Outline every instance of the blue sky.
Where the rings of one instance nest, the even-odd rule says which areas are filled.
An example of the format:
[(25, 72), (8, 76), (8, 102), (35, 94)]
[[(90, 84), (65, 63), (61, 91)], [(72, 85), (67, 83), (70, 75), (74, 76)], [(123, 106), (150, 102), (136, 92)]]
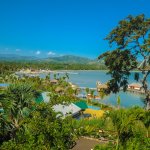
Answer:
[(150, 0), (0, 0), (0, 54), (15, 54), (29, 56), (45, 57), (52, 56), (58, 56), (68, 54), (83, 56), (91, 58), (97, 58), (99, 54), (104, 52), (109, 49), (108, 42), (104, 40), (107, 34), (116, 26), (119, 21), (123, 19), (130, 14), (135, 15), (144, 13), (146, 17), (150, 17)]

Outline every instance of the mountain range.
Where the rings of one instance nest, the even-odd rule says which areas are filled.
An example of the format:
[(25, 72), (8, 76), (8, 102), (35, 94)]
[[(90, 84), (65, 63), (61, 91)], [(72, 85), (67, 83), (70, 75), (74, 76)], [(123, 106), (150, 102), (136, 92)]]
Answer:
[(92, 63), (96, 61), (85, 57), (76, 56), (72, 55), (63, 55), (65, 56), (55, 57), (50, 57), (45, 59), (45, 61), (59, 63), (73, 63), (71, 64), (75, 63), (86, 64), (87, 63), (89, 63), (87, 64)]
[(92, 64), (97, 62), (97, 60), (91, 59), (84, 57), (77, 56), (71, 55), (67, 55), (55, 57), (41, 58), (36, 57), (32, 56), (21, 56), (13, 54), (0, 54), (0, 61), (39, 61), (43, 62), (58, 63), (65, 63), (69, 64), (67, 63), (75, 64), (73, 63), (86, 64)]
[(33, 56), (22, 56), (14, 54), (0, 54), (0, 61), (28, 61), (33, 60), (37, 60), (39, 59)]

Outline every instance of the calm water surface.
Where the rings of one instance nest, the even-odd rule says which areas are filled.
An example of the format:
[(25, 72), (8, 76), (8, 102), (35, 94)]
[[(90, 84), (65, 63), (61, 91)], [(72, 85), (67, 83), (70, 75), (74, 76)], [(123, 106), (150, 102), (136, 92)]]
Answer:
[[(103, 83), (107, 82), (110, 78), (111, 79), (110, 75), (108, 75), (107, 76), (106, 71), (69, 71), (69, 81), (73, 83), (79, 85), (77, 86), (83, 87), (96, 88), (96, 82), (99, 81)], [(116, 100), (119, 95), (121, 99), (121, 106), (124, 107), (139, 106), (143, 107), (144, 105), (143, 100), (145, 96), (140, 94), (128, 92), (125, 93), (121, 91), (117, 94), (111, 94), (103, 99), (104, 100), (99, 100), (105, 104), (116, 105)], [(135, 82), (134, 77), (134, 72), (132, 72), (130, 77), (129, 79), (129, 83), (131, 83)], [(148, 78), (148, 83), (150, 86), (150, 75)], [(60, 76), (65, 75), (60, 73)], [(140, 76), (142, 76), (141, 74)]]

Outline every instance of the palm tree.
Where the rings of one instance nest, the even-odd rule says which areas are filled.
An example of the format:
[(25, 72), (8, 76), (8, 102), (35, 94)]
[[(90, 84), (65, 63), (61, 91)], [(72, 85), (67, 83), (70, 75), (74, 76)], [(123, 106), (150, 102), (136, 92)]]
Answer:
[(75, 96), (79, 94), (80, 90), (79, 88), (75, 88), (74, 90), (74, 94)]
[(93, 98), (94, 97), (94, 93), (95, 91), (94, 90), (90, 90), (91, 97)]
[(120, 108), (121, 99), (119, 95), (117, 98), (117, 104), (119, 110)]
[(25, 84), (13, 84), (15, 85), (10, 85), (5, 92), (4, 95), (0, 101), (4, 110), (5, 114), (8, 116), (11, 121), (12, 129), (12, 134), (15, 134), (16, 130), (20, 128), (23, 119), (26, 115), (28, 113), (33, 109), (33, 106), (35, 98), (40, 94), (32, 88), (32, 86)]
[(45, 81), (49, 83), (50, 81), (50, 73), (46, 75), (45, 80)]
[(87, 96), (87, 101), (89, 104), (89, 98), (88, 93), (89, 95), (90, 89), (88, 88), (85, 89)]
[(90, 89), (88, 88), (85, 89), (87, 96), (89, 93)]
[(117, 139), (116, 144), (117, 142), (116, 149), (118, 149), (119, 143), (123, 145), (124, 147), (128, 139), (129, 139), (134, 136), (133, 135), (134, 129), (136, 124), (139, 119), (139, 113), (133, 113), (133, 112), (132, 108), (131, 110), (119, 109), (121, 110), (116, 110), (110, 113), (109, 115), (116, 130), (117, 134)]

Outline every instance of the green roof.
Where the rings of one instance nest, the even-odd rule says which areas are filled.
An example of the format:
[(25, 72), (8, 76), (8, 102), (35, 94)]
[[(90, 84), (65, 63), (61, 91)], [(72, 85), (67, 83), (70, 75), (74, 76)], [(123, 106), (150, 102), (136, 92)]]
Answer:
[(3, 113), (4, 112), (3, 108), (0, 108), (0, 113)]
[(86, 103), (87, 102), (82, 101), (78, 101), (80, 102), (73, 103), (83, 110), (87, 109), (88, 107)]
[(44, 101), (43, 96), (41, 94), (39, 97), (35, 99), (35, 102), (38, 104)]
[(38, 104), (42, 102), (49, 102), (50, 98), (49, 93), (51, 92), (42, 92), (39, 97), (38, 96), (35, 100), (35, 102)]

